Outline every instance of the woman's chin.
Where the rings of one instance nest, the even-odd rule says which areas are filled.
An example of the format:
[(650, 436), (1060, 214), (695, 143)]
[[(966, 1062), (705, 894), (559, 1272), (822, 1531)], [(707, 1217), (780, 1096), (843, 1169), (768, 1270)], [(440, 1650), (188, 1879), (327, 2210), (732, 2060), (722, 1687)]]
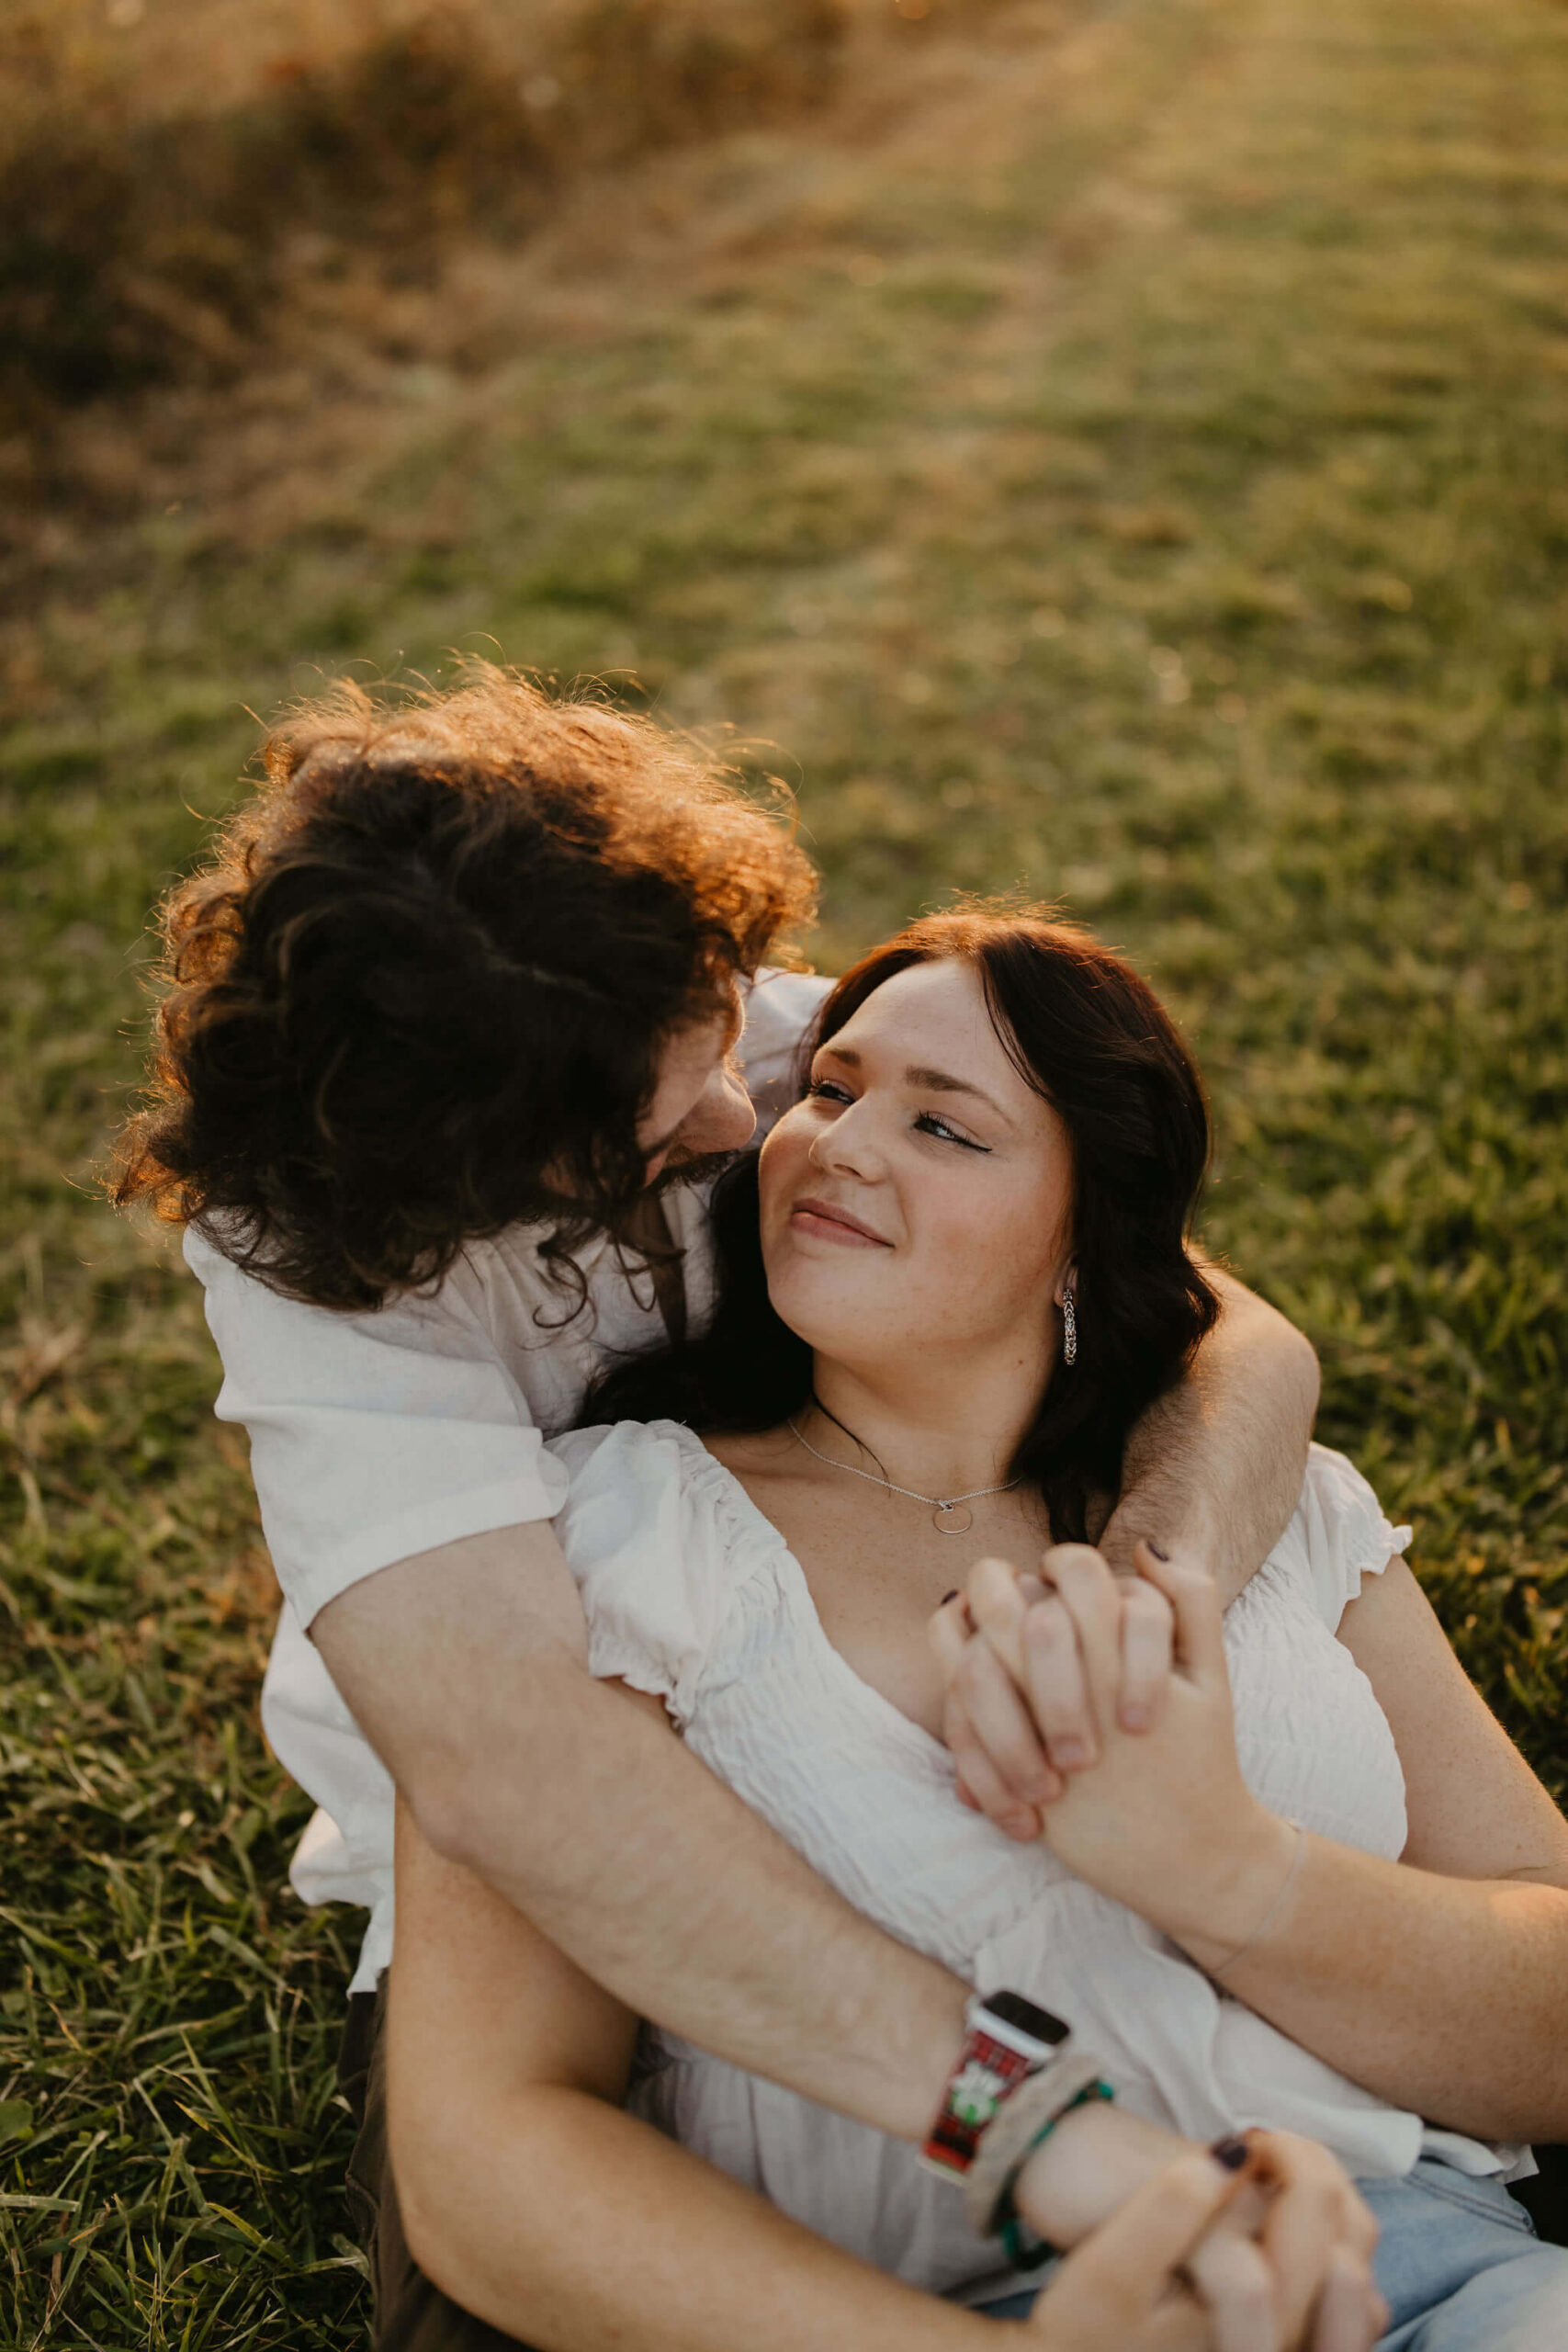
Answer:
[[(770, 1279), (770, 1299), (778, 1317), (797, 1338), (822, 1356), (841, 1360), (863, 1360), (868, 1353), (882, 1353), (881, 1317), (872, 1310), (870, 1301), (857, 1301), (852, 1284), (799, 1278), (805, 1269), (794, 1268), (781, 1279)], [(900, 1331), (887, 1342), (887, 1353), (896, 1355), (912, 1344), (908, 1333)]]

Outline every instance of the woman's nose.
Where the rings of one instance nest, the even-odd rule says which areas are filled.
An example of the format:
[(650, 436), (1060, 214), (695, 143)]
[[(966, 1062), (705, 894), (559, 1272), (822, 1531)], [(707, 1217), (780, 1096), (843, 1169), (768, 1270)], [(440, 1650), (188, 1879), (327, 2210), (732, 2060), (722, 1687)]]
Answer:
[(810, 1145), (809, 1159), (824, 1171), (852, 1174), (864, 1181), (874, 1181), (882, 1164), (872, 1121), (863, 1102), (849, 1105), (817, 1133)]

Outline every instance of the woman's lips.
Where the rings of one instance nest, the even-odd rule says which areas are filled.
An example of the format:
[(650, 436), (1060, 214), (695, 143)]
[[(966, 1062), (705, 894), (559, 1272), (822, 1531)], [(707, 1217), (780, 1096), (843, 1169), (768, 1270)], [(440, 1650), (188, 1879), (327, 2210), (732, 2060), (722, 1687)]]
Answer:
[(812, 1198), (804, 1198), (794, 1204), (789, 1219), (792, 1228), (842, 1246), (887, 1248), (892, 1246), (885, 1238), (839, 1206)]

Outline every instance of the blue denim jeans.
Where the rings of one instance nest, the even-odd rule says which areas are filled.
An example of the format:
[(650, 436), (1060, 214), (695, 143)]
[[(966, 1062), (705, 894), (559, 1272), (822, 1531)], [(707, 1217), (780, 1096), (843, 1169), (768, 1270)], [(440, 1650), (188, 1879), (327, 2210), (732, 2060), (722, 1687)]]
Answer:
[[(1375, 2267), (1378, 2284), (1390, 2307), (1392, 2323), (1376, 2352), (1568, 2352), (1568, 2249), (1541, 2245), (1528, 2214), (1495, 2178), (1472, 2178), (1437, 2160), (1427, 2159), (1403, 2178), (1365, 2178), (1358, 2184), (1382, 2229)], [(1037, 2290), (986, 2305), (985, 2315), (998, 2319), (1025, 2317)]]

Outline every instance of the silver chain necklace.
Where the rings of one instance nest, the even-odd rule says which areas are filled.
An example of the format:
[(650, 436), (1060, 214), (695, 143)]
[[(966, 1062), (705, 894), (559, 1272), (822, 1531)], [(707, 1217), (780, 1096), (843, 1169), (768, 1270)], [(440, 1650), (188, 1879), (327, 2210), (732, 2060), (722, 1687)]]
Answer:
[(792, 1419), (785, 1423), (799, 1444), (815, 1458), (825, 1464), (875, 1484), (890, 1493), (919, 1501), (931, 1508), (933, 1528), (945, 1534), (963, 1534), (973, 1527), (973, 1514), (965, 1507), (972, 1500), (1010, 1490), (1021, 1482), (1018, 1478), (948, 1498), (933, 1498), (897, 1485), (884, 1477), (825, 1455), (808, 1442)]

